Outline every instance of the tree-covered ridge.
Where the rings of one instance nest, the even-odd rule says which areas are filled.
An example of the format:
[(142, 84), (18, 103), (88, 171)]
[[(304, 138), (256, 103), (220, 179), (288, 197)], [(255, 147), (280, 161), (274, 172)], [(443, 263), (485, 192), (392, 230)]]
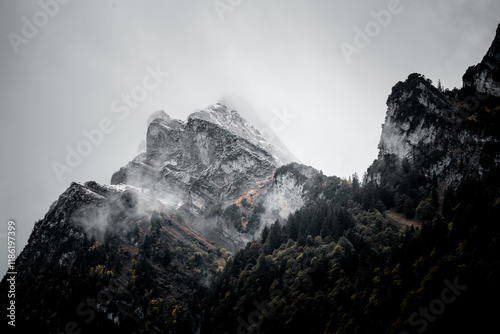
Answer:
[[(395, 154), (381, 154), (364, 175), (362, 186), (356, 176), (350, 181), (318, 174), (308, 186), (311, 201), (281, 224), (277, 223), (264, 230), (260, 239), (248, 245), (229, 262), (206, 309), (204, 329), (207, 333), (238, 332), (274, 333), (279, 332), (326, 333), (404, 333), (468, 331), (476, 332), (491, 327), (500, 308), (487, 301), (500, 299), (500, 290), (496, 287), (500, 262), (497, 258), (500, 214), (500, 181), (498, 135), (500, 100), (493, 96), (478, 96), (469, 88), (451, 91), (431, 86), (432, 82), (414, 73), (406, 82), (395, 86), (387, 104), (398, 102), (404, 119), (412, 118), (408, 130), (424, 118), (438, 130), (435, 144), (414, 144), (411, 156), (401, 158)], [(413, 92), (418, 87), (436, 97), (432, 99), (444, 113), (440, 114), (422, 107), (422, 97)], [(437, 174), (436, 166), (441, 161), (448, 163)], [(292, 166), (284, 166), (282, 170), (293, 170)]]
[[(497, 285), (500, 261), (493, 255), (498, 253), (500, 206), (498, 199), (498, 170), (483, 181), (466, 182), (455, 191), (448, 193), (446, 199), (451, 208), (430, 220), (424, 220), (422, 229), (397, 226), (370, 204), (381, 202), (381, 193), (373, 184), (358, 188), (347, 182), (338, 185), (338, 178), (328, 178), (336, 187), (323, 198), (290, 216), (285, 225), (275, 224), (264, 230), (261, 239), (249, 244), (229, 261), (206, 308), (203, 331), (209, 333), (237, 332), (282, 333), (399, 333), (402, 329), (412, 333), (425, 329), (430, 332), (485, 328), (494, 321), (493, 314), (499, 314), (500, 307), (485, 302), (500, 297)], [(446, 306), (446, 312), (437, 309), (440, 303), (431, 304), (438, 315), (424, 313), (430, 302), (439, 297), (446, 284), (455, 284), (464, 291), (457, 290), (456, 302)]]
[[(17, 295), (18, 311), (17, 326), (24, 329), (34, 329), (46, 333), (58, 333), (67, 331), (103, 333), (107, 332), (164, 333), (166, 328), (177, 333), (190, 332), (192, 326), (198, 326), (199, 320), (191, 315), (190, 311), (199, 313), (203, 295), (213, 279), (224, 267), (229, 253), (223, 249), (218, 249), (185, 227), (177, 216), (159, 212), (139, 209), (138, 196), (133, 192), (126, 192), (116, 197), (110, 196), (102, 201), (106, 207), (108, 227), (103, 234), (87, 229), (70, 221), (60, 223), (51, 233), (52, 238), (61, 242), (55, 247), (51, 244), (46, 245), (58, 249), (52, 260), (46, 259), (29, 263), (30, 270), (18, 275), (16, 284), (22, 292)], [(75, 255), (70, 266), (65, 262), (69, 251)], [(98, 187), (93, 183), (87, 183), (88, 188)], [(48, 254), (49, 250), (39, 249), (42, 254)], [(52, 216), (48, 215), (46, 219), (51, 220)]]

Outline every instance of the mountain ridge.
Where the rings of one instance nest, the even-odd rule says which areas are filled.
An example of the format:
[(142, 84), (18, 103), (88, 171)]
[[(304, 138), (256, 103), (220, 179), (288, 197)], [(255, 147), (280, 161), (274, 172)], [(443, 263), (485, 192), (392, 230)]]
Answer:
[[(274, 150), (261, 134), (234, 110), (230, 110), (221, 104), (217, 104), (196, 111), (187, 117), (185, 122), (173, 119), (163, 112), (157, 112), (150, 118), (147, 134), (146, 151), (140, 153), (128, 164), (113, 175), (110, 184), (130, 184), (149, 191), (171, 210), (182, 212), (189, 227), (207, 238), (214, 238), (219, 246), (235, 250), (251, 240), (252, 236), (263, 228), (262, 224), (268, 224), (278, 218), (283, 219), (285, 215), (265, 197), (268, 193), (276, 198), (284, 198), (279, 193), (270, 189), (286, 189), (268, 180), (273, 178), (274, 170), (283, 165), (289, 158)], [(235, 209), (233, 204), (245, 193), (253, 193), (253, 204), (258, 210)], [(295, 206), (282, 208), (287, 211), (299, 209), (299, 205), (303, 205), (302, 194), (295, 191)], [(265, 206), (272, 206), (273, 214), (267, 213)], [(231, 236), (222, 240), (217, 234)], [(231, 206), (232, 214), (225, 212)]]
[(463, 77), (463, 85), (464, 87), (476, 89), (480, 93), (492, 95), (500, 98), (500, 24), (496, 31), (495, 37), (490, 47), (480, 63), (476, 65), (469, 67)]
[[(146, 149), (113, 175), (109, 186), (94, 182), (72, 183), (51, 206), (44, 218), (36, 223), (27, 245), (19, 256), (16, 299), (19, 327), (45, 331), (67, 331), (68, 325), (80, 331), (152, 333), (293, 332), (414, 332), (429, 327), (428, 332), (492, 327), (498, 307), (484, 297), (500, 297), (497, 281), (500, 264), (494, 255), (499, 252), (500, 186), (500, 99), (497, 92), (500, 27), (484, 61), (466, 71), (463, 89), (447, 90), (433, 86), (431, 81), (416, 72), (394, 86), (387, 100), (387, 112), (380, 139), (379, 156), (368, 169), (361, 183), (357, 176), (347, 179), (324, 175), (313, 168), (297, 163), (285, 164), (257, 131), (236, 112), (217, 104), (193, 113), (185, 122), (172, 119), (164, 111), (155, 112), (148, 121)], [(435, 322), (416, 312), (442, 295), (444, 282), (460, 282), (468, 287), (444, 313), (434, 308)], [(399, 223), (395, 213), (406, 221), (419, 223), (406, 226)], [(4, 277), (0, 285), (4, 290), (8, 283)], [(2, 305), (8, 300), (2, 293)]]

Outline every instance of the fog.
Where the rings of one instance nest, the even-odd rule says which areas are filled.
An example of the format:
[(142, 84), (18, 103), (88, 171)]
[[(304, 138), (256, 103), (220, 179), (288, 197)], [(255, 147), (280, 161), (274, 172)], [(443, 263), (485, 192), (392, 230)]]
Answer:
[[(6, 260), (5, 234), (8, 219), (16, 220), (18, 254), (26, 243), (35, 221), (42, 218), (53, 201), (74, 181), (84, 182), (90, 180), (108, 184), (112, 174), (133, 158), (146, 134), (146, 121), (152, 112), (163, 108), (172, 118), (184, 119), (195, 110), (220, 101), (228, 103), (270, 138), (284, 144), (302, 163), (313, 166), (328, 175), (347, 177), (356, 172), (361, 176), (377, 155), (377, 146), (386, 109), (385, 102), (394, 84), (416, 71), (448, 88), (461, 87), (461, 77), (467, 67), (480, 61), (493, 39), (500, 15), (500, 3), (496, 1), (409, 1), (313, 1), (300, 0), (262, 1), (253, 0), (147, 1), (115, 0), (111, 1), (43, 0), (39, 1), (1, 1), (0, 6), (1, 112), (0, 133), (1, 213), (0, 256)], [(0, 270), (5, 273), (6, 261), (1, 260)]]

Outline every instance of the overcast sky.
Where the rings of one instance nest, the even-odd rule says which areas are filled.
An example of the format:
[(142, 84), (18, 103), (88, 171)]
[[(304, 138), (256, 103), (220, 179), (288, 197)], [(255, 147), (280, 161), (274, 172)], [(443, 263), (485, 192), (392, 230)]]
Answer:
[[(266, 133), (271, 141), (278, 137), (300, 161), (331, 175), (346, 177), (356, 172), (361, 176), (377, 155), (377, 146), (386, 110), (385, 103), (393, 85), (416, 71), (436, 82), (440, 79), (445, 88), (461, 87), (461, 77), (467, 67), (480, 61), (490, 45), (500, 18), (500, 2), (495, 0), (450, 0), (428, 1), (390, 0), (343, 1), (277, 0), (136, 1), (128, 0), (78, 1), (56, 0), (28, 1), (1, 1), (0, 5), (0, 115), (1, 233), (5, 233), (7, 220), (16, 219), (18, 229), (18, 252), (24, 246), (35, 221), (42, 218), (51, 204), (72, 182), (94, 180), (108, 185), (111, 175), (135, 156), (140, 141), (145, 138), (147, 117), (154, 111), (164, 109), (170, 116), (184, 120), (194, 110), (224, 100), (241, 106), (241, 114)], [(68, 149), (87, 153), (80, 161), (72, 159), (73, 168), (66, 163)], [(0, 270), (5, 271), (5, 234), (0, 234)], [(94, 134), (92, 147), (81, 143), (86, 139), (84, 132)], [(92, 130), (101, 128), (102, 136)]]

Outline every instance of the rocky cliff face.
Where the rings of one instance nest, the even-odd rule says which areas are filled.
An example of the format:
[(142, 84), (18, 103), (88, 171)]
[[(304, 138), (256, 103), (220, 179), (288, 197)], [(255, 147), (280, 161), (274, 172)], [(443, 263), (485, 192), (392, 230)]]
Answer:
[(282, 166), (288, 158), (279, 153), (250, 125), (235, 111), (231, 111), (220, 104), (192, 113), (185, 122), (172, 119), (163, 111), (156, 112), (149, 119), (146, 149), (112, 176), (112, 185), (100, 185), (95, 182), (73, 183), (51, 207), (44, 218), (36, 223), (27, 245), (18, 259), (17, 284), (21, 292), (18, 297), (20, 322), (23, 327), (45, 331), (65, 329), (68, 322), (83, 331), (108, 330), (159, 332), (164, 328), (177, 332), (196, 332), (200, 322), (200, 301), (195, 297), (212, 283), (225, 264), (230, 254), (226, 249), (235, 251), (257, 236), (264, 227), (286, 217), (300, 208), (309, 200), (308, 189), (312, 179), (320, 175), (316, 170), (296, 163)]
[[(147, 138), (146, 150), (140, 153), (127, 165), (114, 174), (111, 180), (111, 184), (129, 184), (140, 188), (154, 196), (171, 210), (182, 214), (189, 227), (221, 246), (234, 250), (240, 247), (253, 238), (262, 228), (262, 224), (272, 223), (279, 218), (284, 218), (304, 204), (303, 194), (300, 187), (294, 188), (291, 196), (287, 178), (274, 179), (274, 173), (277, 168), (290, 160), (290, 157), (275, 149), (262, 137), (260, 133), (235, 111), (227, 109), (224, 105), (218, 104), (192, 113), (185, 122), (171, 118), (164, 112), (156, 112), (150, 117)], [(274, 199), (281, 196), (289, 202), (286, 204), (275, 204)], [(241, 206), (241, 200), (252, 193), (251, 202), (245, 200), (246, 208)]]
[(493, 149), (500, 141), (497, 130), (498, 118), (497, 97), (493, 95), (483, 96), (466, 87), (460, 90), (438, 90), (428, 79), (418, 74), (411, 74), (406, 81), (395, 84), (387, 103), (388, 109), (379, 144), (379, 157), (371, 170), (371, 177), (378, 179), (382, 176), (378, 171), (387, 157), (391, 157), (397, 160), (400, 167), (404, 164), (408, 167), (419, 169), (426, 178), (438, 177), (440, 181), (445, 181), (447, 186), (455, 185), (465, 177), (479, 177), (499, 163), (500, 157)]
[(179, 194), (176, 205), (182, 205), (187, 201), (195, 209), (203, 210), (209, 205), (222, 199), (234, 197), (243, 189), (272, 174), (275, 168), (283, 164), (282, 160), (273, 150), (256, 129), (251, 126), (235, 111), (230, 111), (222, 105), (215, 105), (206, 109), (198, 111), (190, 115), (186, 122), (171, 119), (166, 115), (152, 120), (148, 128), (146, 152), (140, 154), (128, 165), (112, 176), (111, 184), (124, 183), (149, 188), (160, 194), (170, 195), (174, 193)]
[(411, 74), (405, 82), (400, 82), (394, 86), (392, 92), (387, 101), (388, 107), (385, 122), (382, 127), (382, 132), (379, 147), (379, 155), (395, 154), (399, 159), (408, 159), (412, 160), (415, 150), (418, 145), (427, 145), (436, 141), (437, 135), (443, 131), (447, 123), (451, 121), (449, 116), (452, 108), (446, 97), (440, 92), (427, 80), (422, 76), (418, 74)]
[(463, 83), (464, 87), (475, 89), (480, 93), (492, 95), (500, 98), (500, 24), (497, 29), (495, 38), (487, 53), (479, 64), (469, 67), (463, 77)]
[(230, 111), (222, 105), (215, 105), (206, 109), (198, 111), (190, 115), (186, 122), (171, 119), (166, 114), (151, 120), (148, 130), (146, 151), (141, 153), (129, 164), (113, 175), (111, 184), (125, 183), (150, 189), (168, 204), (175, 208), (183, 206), (195, 213), (199, 214), (215, 203), (236, 198), (242, 191), (272, 174), (275, 168), (283, 164), (283, 160), (277, 155), (256, 129), (251, 126), (235, 111)]
[(228, 255), (185, 227), (180, 216), (165, 214), (164, 205), (150, 196), (131, 186), (103, 186), (93, 182), (83, 184), (73, 183), (52, 206), (44, 218), (36, 223), (27, 245), (18, 258), (16, 284), (19, 289), (16, 297), (19, 327), (27, 329), (37, 329), (43, 332), (62, 331), (69, 327), (81, 332), (103, 332), (116, 330), (130, 332), (148, 327), (147, 332), (159, 332), (158, 328), (166, 326), (180, 332), (192, 331), (191, 327), (196, 327), (199, 320), (185, 311), (196, 304), (194, 291), (209, 285), (226, 260)]
[(419, 74), (411, 74), (406, 80), (395, 85), (387, 101), (387, 112), (379, 144), (379, 155), (367, 172), (366, 182), (373, 182), (386, 191), (396, 193), (395, 198), (387, 198), (384, 204), (388, 208), (394, 206), (412, 216), (420, 203), (426, 203), (432, 200), (435, 209), (443, 204), (442, 200), (446, 191), (454, 189), (463, 181), (480, 179), (500, 166), (500, 113), (497, 77), (500, 66), (500, 28), (491, 47), (481, 63), (468, 69), (464, 77), (464, 88), (451, 90), (435, 87), (430, 80)]

